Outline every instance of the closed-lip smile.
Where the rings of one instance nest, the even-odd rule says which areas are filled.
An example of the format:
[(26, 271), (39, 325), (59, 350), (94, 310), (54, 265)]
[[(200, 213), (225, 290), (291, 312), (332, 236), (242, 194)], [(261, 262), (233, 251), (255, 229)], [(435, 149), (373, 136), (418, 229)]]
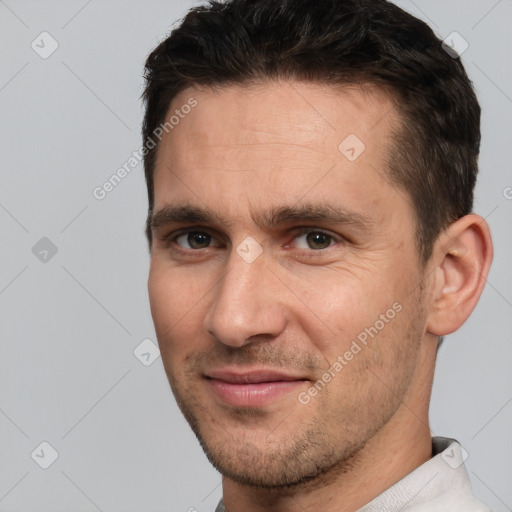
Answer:
[(236, 406), (260, 407), (269, 404), (303, 386), (309, 380), (303, 376), (291, 374), (284, 371), (270, 368), (257, 368), (227, 367), (207, 371), (204, 375), (213, 393), (225, 404)]

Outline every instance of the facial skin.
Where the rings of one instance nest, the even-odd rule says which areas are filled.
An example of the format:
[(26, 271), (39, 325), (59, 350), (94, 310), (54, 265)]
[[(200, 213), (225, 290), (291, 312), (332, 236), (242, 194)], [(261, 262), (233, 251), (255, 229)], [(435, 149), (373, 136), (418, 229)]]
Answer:
[[(291, 510), (356, 510), (431, 456), (431, 437), (428, 425), (428, 408), (438, 336), (458, 327), (440, 319), (439, 302), (462, 283), (453, 267), (444, 267), (448, 250), (472, 247), (485, 225), (467, 236), (466, 222), (457, 232), (467, 238), (446, 235), (440, 239), (430, 264), (422, 267), (416, 247), (414, 211), (406, 193), (387, 180), (385, 159), (391, 131), (399, 122), (388, 96), (376, 89), (357, 87), (338, 91), (326, 85), (284, 82), (243, 87), (224, 87), (217, 90), (190, 88), (174, 99), (170, 112), (194, 97), (199, 104), (161, 141), (155, 173), (155, 218), (148, 287), (152, 313), (166, 373), (178, 403), (212, 463), (224, 476), (224, 499), (228, 511)], [(362, 332), (378, 325), (377, 331), (339, 371), (332, 369)], [(365, 150), (352, 162), (337, 147), (351, 133), (365, 144)], [(168, 206), (206, 211), (202, 218), (157, 214)], [(325, 206), (345, 214), (343, 219), (306, 218), (306, 213)], [(299, 400), (330, 368), (332, 378), (305, 404)], [(243, 386), (245, 381), (277, 381), (282, 377), (291, 382)], [(265, 377), (260, 371), (272, 371), (287, 375)], [(385, 312), (400, 305), (392, 320)], [(464, 313), (474, 307), (473, 292)], [(243, 255), (258, 255), (252, 262)]]

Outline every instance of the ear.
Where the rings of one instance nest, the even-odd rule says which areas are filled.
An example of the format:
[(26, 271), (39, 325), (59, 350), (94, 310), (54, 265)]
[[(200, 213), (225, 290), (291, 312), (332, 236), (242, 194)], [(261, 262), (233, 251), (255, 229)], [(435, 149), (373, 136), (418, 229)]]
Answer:
[(427, 331), (434, 335), (441, 336), (449, 334), (458, 329), (466, 320), (475, 308), (486, 282), (493, 255), (492, 241), (488, 224), (481, 216), (470, 214), (459, 219), (450, 225), (440, 236), (436, 242), (431, 260), (434, 264), (432, 293), (427, 327)]

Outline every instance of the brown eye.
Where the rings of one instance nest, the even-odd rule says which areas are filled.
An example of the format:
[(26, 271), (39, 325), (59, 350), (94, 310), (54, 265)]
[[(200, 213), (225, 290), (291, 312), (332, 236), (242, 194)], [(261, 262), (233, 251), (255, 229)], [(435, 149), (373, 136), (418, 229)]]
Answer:
[(321, 230), (308, 228), (303, 228), (295, 237), (294, 246), (299, 249), (308, 250), (314, 250), (318, 251), (323, 249), (327, 249), (338, 241), (335, 236)]
[(311, 232), (306, 235), (306, 238), (309, 248), (316, 250), (320, 249), (324, 249), (330, 246), (332, 241), (332, 237), (326, 233), (320, 232)]
[(208, 234), (203, 232), (195, 231), (185, 233), (175, 238), (177, 245), (186, 249), (201, 249), (209, 247), (212, 237)]

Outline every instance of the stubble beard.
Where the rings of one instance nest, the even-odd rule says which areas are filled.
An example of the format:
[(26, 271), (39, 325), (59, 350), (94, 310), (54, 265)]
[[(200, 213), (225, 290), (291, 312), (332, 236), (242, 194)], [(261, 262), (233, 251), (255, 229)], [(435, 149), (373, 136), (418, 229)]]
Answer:
[[(390, 420), (399, 407), (411, 381), (422, 335), (418, 330), (423, 321), (422, 290), (412, 305), (414, 311), (400, 334), (404, 343), (395, 349), (393, 370), (398, 367), (403, 370), (391, 384), (381, 382), (373, 385), (389, 388), (383, 397), (375, 391), (357, 403), (348, 401), (342, 416), (348, 420), (340, 422), (340, 412), (334, 409), (329, 386), (337, 385), (332, 383), (324, 389), (307, 406), (296, 402), (295, 408), (290, 412), (283, 411), (281, 418), (266, 422), (265, 427), (252, 439), (247, 435), (243, 443), (234, 438), (226, 424), (226, 413), (239, 430), (245, 424), (248, 430), (268, 420), (268, 413), (258, 408), (232, 408), (220, 411), (219, 418), (198, 401), (200, 393), (188, 388), (184, 390), (174, 377), (168, 372), (169, 381), (179, 407), (199, 441), (209, 461), (222, 475), (242, 485), (271, 490), (295, 489), (299, 486), (312, 487), (327, 485), (341, 474), (348, 472), (357, 464), (357, 455), (371, 438)], [(360, 371), (367, 370), (367, 375), (372, 375), (367, 364), (361, 361)], [(316, 407), (309, 417), (302, 412), (309, 406)], [(183, 378), (180, 382), (192, 382)]]

